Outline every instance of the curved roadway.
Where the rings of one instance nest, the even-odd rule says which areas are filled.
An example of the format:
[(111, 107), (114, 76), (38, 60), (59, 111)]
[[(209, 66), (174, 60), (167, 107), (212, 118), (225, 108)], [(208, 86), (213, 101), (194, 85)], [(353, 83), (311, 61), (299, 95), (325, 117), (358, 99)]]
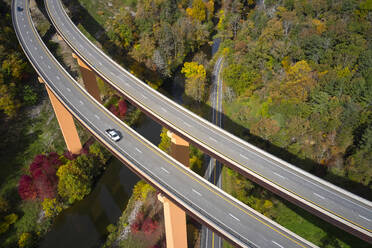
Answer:
[(90, 42), (78, 29), (67, 15), (60, 0), (44, 0), (47, 11), (53, 24), (59, 33), (80, 58), (109, 83), (118, 90), (133, 103), (154, 119), (196, 145), (210, 155), (218, 159), (226, 165), (237, 170), (252, 180), (287, 199), (368, 242), (372, 243), (372, 203), (310, 174), (248, 143), (201, 118), (157, 92), (125, 70)]
[[(246, 247), (315, 247), (311, 244), (236, 200), (179, 163), (143, 138), (113, 115), (86, 92), (64, 69), (47, 49), (33, 25), (29, 11), (29, 0), (12, 0), (12, 17), (15, 30), (22, 48), (36, 71), (65, 107), (101, 142), (116, 156), (135, 172), (167, 196), (172, 199), (190, 214), (215, 230), (220, 234), (239, 246)], [(123, 137), (119, 142), (114, 142), (106, 136), (104, 129), (113, 128), (120, 131)]]

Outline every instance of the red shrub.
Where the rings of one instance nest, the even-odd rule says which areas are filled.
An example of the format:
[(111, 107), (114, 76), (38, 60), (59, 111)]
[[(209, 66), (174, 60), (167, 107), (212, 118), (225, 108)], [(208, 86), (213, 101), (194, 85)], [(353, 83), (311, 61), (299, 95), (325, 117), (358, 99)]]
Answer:
[(18, 192), (20, 196), (23, 200), (32, 199), (36, 199), (37, 195), (37, 192), (35, 187), (33, 183), (33, 181), (31, 177), (27, 175), (23, 175), (20, 179), (18, 188)]
[(56, 171), (58, 167), (62, 163), (59, 159), (58, 154), (54, 153), (50, 153), (48, 156), (44, 155), (39, 155), (35, 156), (34, 160), (30, 165), (29, 169), (31, 176), (26, 175), (22, 176), (19, 182), (18, 190), (19, 194), (23, 200), (30, 199), (34, 199), (38, 198), (42, 200), (45, 198), (54, 198), (56, 194), (56, 190), (57, 184), (58, 179), (56, 175)]
[(127, 105), (125, 101), (126, 100), (120, 100), (118, 103), (119, 113), (121, 117), (124, 117), (127, 111)]
[(140, 229), (140, 224), (137, 222), (133, 222), (135, 223), (132, 223), (131, 227), (131, 231), (133, 234), (137, 233)]
[(158, 223), (157, 222), (152, 220), (151, 218), (147, 217), (143, 223), (142, 228), (143, 231), (147, 234), (151, 234), (157, 229), (158, 225)]
[(117, 106), (113, 105), (111, 105), (109, 109), (115, 116), (118, 116), (119, 115), (119, 111)]
[(54, 172), (54, 174), (50, 174), (48, 175), (43, 169), (39, 169), (38, 171), (37, 169), (33, 175), (33, 179), (34, 185), (36, 189), (38, 198), (42, 200), (46, 198), (54, 198), (56, 194), (56, 190), (58, 179)]

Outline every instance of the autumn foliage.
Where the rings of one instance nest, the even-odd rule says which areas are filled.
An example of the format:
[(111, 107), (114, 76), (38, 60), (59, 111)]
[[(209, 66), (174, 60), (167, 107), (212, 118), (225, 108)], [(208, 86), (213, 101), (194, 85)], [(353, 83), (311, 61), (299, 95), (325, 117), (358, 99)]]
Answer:
[(124, 99), (120, 99), (117, 103), (114, 103), (110, 104), (108, 108), (109, 108), (110, 112), (114, 114), (116, 116), (120, 117), (124, 117), (127, 111), (127, 104)]
[(139, 212), (136, 217), (136, 220), (132, 223), (131, 228), (131, 232), (134, 233), (141, 231), (148, 235), (148, 234), (152, 234), (158, 227), (158, 222), (152, 219), (151, 217), (147, 216), (145, 217), (144, 213), (143, 212)]
[(127, 111), (127, 105), (125, 101), (126, 100), (120, 100), (118, 103), (118, 105), (119, 115), (123, 117), (123, 115), (124, 117)]
[(148, 217), (144, 220), (144, 221), (142, 225), (142, 230), (147, 234), (151, 234), (156, 230), (158, 226), (158, 222), (153, 220), (152, 218)]
[(18, 189), (19, 194), (23, 200), (33, 200), (38, 199), (43, 200), (46, 198), (54, 198), (56, 195), (57, 178), (56, 173), (57, 168), (61, 165), (58, 154), (54, 153), (50, 153), (47, 155), (37, 155), (34, 159), (29, 168), (30, 175), (23, 175), (20, 179)]

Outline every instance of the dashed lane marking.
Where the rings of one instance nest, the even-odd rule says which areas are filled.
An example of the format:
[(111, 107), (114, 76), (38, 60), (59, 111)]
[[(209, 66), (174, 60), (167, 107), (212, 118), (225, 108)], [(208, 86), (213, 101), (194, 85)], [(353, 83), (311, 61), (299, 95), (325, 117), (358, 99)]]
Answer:
[(249, 160), (249, 158), (242, 154), (238, 154), (241, 155), (239, 156), (245, 159)]
[(368, 221), (372, 221), (371, 220), (361, 215), (359, 215), (359, 217)]
[(236, 220), (240, 222), (240, 219), (239, 219), (230, 213), (229, 214), (230, 216)]
[(283, 246), (276, 242), (272, 240), (272, 244), (273, 243), (278, 246), (282, 248), (285, 248)]
[(313, 194), (322, 199), (325, 199), (325, 197), (323, 197), (323, 196), (316, 193), (313, 193)]
[(275, 172), (273, 172), (274, 174), (283, 179), (285, 179), (285, 177)]
[(194, 189), (192, 189), (193, 192), (200, 196), (201, 196), (203, 195)]

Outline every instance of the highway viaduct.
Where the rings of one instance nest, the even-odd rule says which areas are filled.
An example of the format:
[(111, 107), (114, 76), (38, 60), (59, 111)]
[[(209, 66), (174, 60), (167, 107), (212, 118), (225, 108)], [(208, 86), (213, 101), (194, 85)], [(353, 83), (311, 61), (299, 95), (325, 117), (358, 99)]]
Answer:
[(109, 84), (116, 89), (135, 105), (152, 118), (185, 140), (194, 144), (207, 153), (250, 179), (284, 198), (337, 226), (371, 243), (372, 239), (372, 203), (351, 193), (310, 174), (248, 143), (203, 119), (167, 98), (151, 88), (128, 72), (105, 54), (87, 39), (74, 24), (66, 13), (60, 0), (44, 0), (48, 14), (57, 31), (66, 42), (74, 51), (79, 58)]
[[(28, 0), (12, 0), (12, 18), (16, 34), (23, 50), (40, 77), (40, 81), (44, 82), (60, 125), (69, 150), (73, 153), (79, 153), (81, 145), (77, 135), (72, 117), (76, 119), (119, 159), (137, 174), (151, 184), (165, 196), (164, 207), (165, 211), (169, 211), (170, 235), (167, 239), (178, 241), (177, 230), (181, 230), (174, 221), (174, 215), (176, 220), (185, 218), (180, 208), (192, 216), (238, 246), (245, 247), (268, 247), (272, 246), (287, 247), (316, 247), (305, 240), (248, 207), (208, 182), (177, 161), (166, 154), (150, 143), (118, 119), (100, 104), (100, 99), (95, 99), (86, 91), (95, 92), (89, 85), (94, 86), (94, 82), (84, 82), (87, 91), (75, 81), (58, 62), (46, 47), (36, 30), (31, 19)], [(120, 131), (123, 137), (119, 142), (115, 142), (106, 136), (105, 132), (106, 128), (113, 128)], [(187, 145), (182, 141), (181, 149), (187, 149)], [(177, 136), (172, 135), (175, 145), (177, 145)], [(178, 247), (186, 247), (184, 243)], [(186, 155), (186, 151), (180, 154)]]

